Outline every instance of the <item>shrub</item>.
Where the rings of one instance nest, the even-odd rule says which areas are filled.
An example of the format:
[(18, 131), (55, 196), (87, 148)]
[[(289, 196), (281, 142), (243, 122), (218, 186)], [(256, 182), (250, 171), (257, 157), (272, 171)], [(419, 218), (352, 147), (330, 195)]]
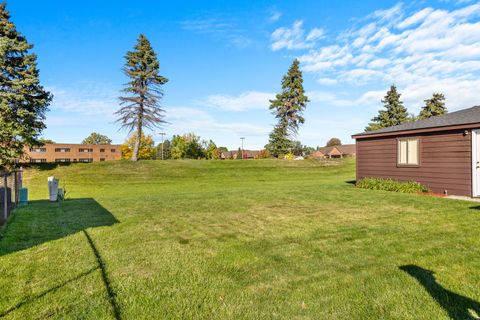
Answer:
[(357, 187), (366, 189), (377, 190), (392, 191), (404, 193), (431, 192), (428, 188), (420, 183), (413, 181), (406, 181), (404, 182), (391, 179), (369, 178), (364, 178), (356, 183)]
[(293, 153), (290, 152), (288, 153), (284, 156), (284, 159), (289, 160), (293, 160), (294, 156)]
[(264, 149), (265, 150), (260, 150), (260, 152), (258, 152), (258, 153), (255, 157), (255, 159), (263, 159), (270, 158), (271, 156), (270, 152), (269, 151)]

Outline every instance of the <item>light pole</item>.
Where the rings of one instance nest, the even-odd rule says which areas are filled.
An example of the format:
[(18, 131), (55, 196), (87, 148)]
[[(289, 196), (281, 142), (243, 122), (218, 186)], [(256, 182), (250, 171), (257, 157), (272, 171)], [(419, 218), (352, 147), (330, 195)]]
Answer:
[(166, 133), (163, 132), (159, 133), (161, 136), (161, 160), (164, 160), (164, 136), (165, 134)]
[(242, 140), (242, 145), (241, 149), (242, 153), (242, 161), (244, 158), (244, 143), (245, 137), (241, 137), (240, 139)]

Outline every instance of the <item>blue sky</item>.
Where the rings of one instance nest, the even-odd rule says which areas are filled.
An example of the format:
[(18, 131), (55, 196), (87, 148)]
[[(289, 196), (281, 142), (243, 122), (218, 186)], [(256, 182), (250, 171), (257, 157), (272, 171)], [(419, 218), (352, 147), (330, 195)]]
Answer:
[(118, 130), (113, 113), (118, 107), (117, 97), (126, 79), (121, 71), (125, 52), (131, 49), (140, 33), (144, 33), (151, 41), (161, 63), (161, 73), (171, 81), (165, 86), (164, 105), (169, 123), (163, 129), (152, 133), (159, 143), (159, 132), (164, 131), (168, 135), (195, 132), (205, 139), (212, 139), (219, 145), (235, 149), (240, 145), (240, 137), (246, 137), (246, 148), (262, 148), (275, 121), (268, 109), (269, 99), (280, 90), (281, 79), (294, 58), (300, 59), (304, 77), (304, 86), (311, 101), (305, 113), (306, 124), (300, 129), (298, 139), (310, 146), (324, 145), (331, 136), (339, 137), (346, 143), (351, 142), (350, 135), (361, 131), (382, 105), (380, 100), (392, 82), (396, 84), (409, 111), (417, 113), (424, 100), (437, 91), (445, 93), (447, 106), (451, 111), (480, 104), (480, 3), (472, 1), (282, 1), (40, 1), (10, 0), (7, 6), (17, 27), (35, 47), (42, 83), (56, 95), (47, 115), (47, 128), (43, 135), (57, 142), (79, 142), (92, 131), (106, 134), (117, 143), (122, 143), (128, 132)]

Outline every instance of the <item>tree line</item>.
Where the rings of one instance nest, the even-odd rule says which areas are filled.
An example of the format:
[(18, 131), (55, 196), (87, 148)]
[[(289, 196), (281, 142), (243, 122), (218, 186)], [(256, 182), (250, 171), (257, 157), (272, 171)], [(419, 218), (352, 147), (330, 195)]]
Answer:
[(408, 113), (408, 110), (400, 99), (401, 95), (397, 90), (396, 85), (392, 85), (382, 100), (384, 110), (380, 110), (377, 116), (374, 117), (365, 129), (367, 131), (377, 130), (383, 128), (402, 124), (408, 122), (426, 119), (435, 116), (442, 115), (448, 112), (448, 111), (445, 105), (445, 96), (441, 93), (433, 93), (431, 98), (424, 100), (424, 105), (417, 116)]

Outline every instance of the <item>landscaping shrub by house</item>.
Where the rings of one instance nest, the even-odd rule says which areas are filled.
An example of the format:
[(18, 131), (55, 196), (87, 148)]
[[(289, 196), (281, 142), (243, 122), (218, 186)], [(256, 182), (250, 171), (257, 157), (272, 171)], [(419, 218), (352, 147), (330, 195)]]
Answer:
[(406, 181), (404, 182), (391, 179), (369, 178), (364, 178), (356, 183), (357, 187), (366, 189), (377, 190), (392, 191), (404, 193), (431, 192), (428, 188), (420, 183), (413, 181)]

